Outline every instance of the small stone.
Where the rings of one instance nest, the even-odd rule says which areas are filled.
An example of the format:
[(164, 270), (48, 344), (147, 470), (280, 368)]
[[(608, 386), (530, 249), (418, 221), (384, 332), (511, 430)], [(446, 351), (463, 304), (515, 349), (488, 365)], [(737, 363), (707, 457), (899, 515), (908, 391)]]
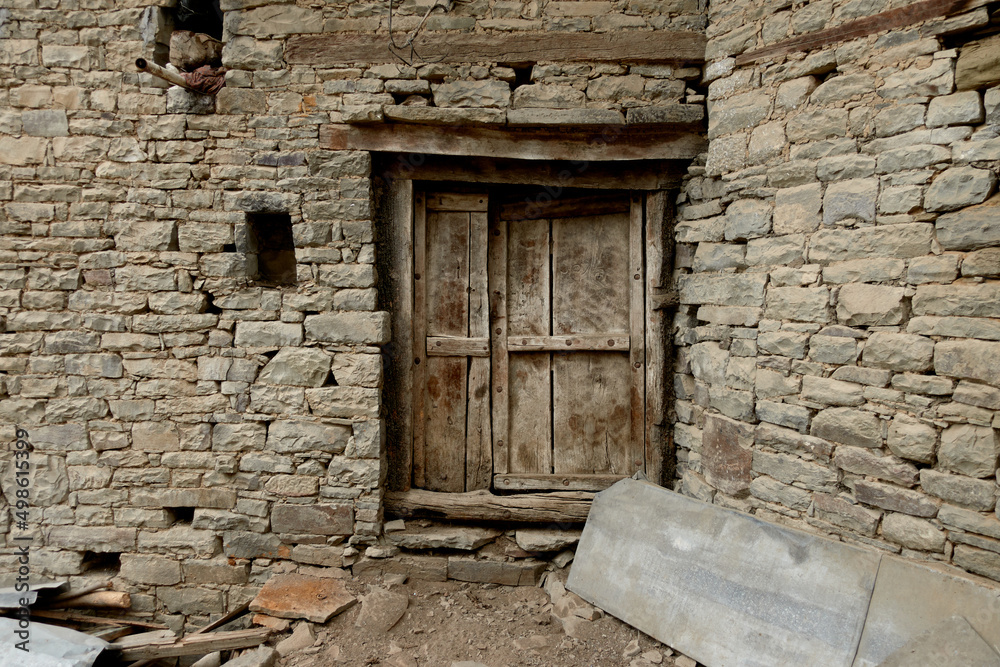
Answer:
[(278, 643), (275, 648), (280, 656), (284, 657), (290, 654), (312, 646), (316, 640), (316, 636), (310, 623), (306, 622), (299, 622), (295, 628), (292, 635)]
[(945, 532), (930, 522), (926, 520), (898, 513), (890, 513), (883, 518), (882, 525), (882, 533), (885, 538), (908, 548), (925, 551), (940, 552), (944, 550), (946, 539)]
[(405, 614), (408, 604), (408, 594), (401, 592), (397, 593), (382, 588), (374, 587), (369, 594), (361, 598), (361, 609), (354, 626), (378, 633), (384, 633), (389, 631)]
[(246, 651), (236, 658), (225, 663), (229, 667), (273, 667), (279, 655), (277, 651), (273, 648), (265, 646)]
[(581, 536), (583, 530), (554, 530), (538, 528), (517, 529), (515, 538), (519, 547), (529, 552), (547, 552), (560, 551), (576, 544)]
[(409, 528), (401, 531), (395, 531), (386, 535), (386, 539), (393, 545), (407, 549), (421, 550), (426, 549), (447, 549), (476, 550), (500, 536), (502, 532), (498, 530), (468, 526), (433, 526), (425, 528), (414, 525)]
[(1000, 439), (993, 428), (963, 424), (950, 426), (942, 432), (938, 458), (940, 466), (946, 470), (977, 478), (991, 477), (995, 474), (1000, 454)]

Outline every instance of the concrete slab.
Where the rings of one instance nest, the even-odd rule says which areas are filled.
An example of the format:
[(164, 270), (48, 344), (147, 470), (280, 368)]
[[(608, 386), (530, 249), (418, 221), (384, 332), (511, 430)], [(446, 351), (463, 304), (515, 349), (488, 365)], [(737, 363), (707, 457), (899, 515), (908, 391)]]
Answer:
[(991, 586), (981, 580), (959, 575), (953, 571), (888, 556), (883, 556), (864, 631), (854, 667), (876, 667), (909, 641), (932, 630), (937, 625), (956, 615), (964, 617), (972, 628), (995, 650), (1000, 649), (1000, 588)]
[(955, 616), (936, 626), (928, 632), (912, 639), (886, 659), (879, 667), (1000, 667), (1000, 656), (969, 624), (964, 618)]
[(614, 616), (710, 667), (771, 667), (778, 665), (845, 667), (852, 665), (878, 570), (879, 555), (813, 535), (763, 522), (753, 517), (700, 502), (644, 482), (624, 480), (596, 495), (566, 587)]

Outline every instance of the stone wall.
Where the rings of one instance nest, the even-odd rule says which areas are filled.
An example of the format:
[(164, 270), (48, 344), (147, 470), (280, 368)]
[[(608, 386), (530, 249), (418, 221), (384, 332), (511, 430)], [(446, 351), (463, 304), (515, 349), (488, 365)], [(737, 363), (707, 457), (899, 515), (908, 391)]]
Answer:
[(956, 89), (956, 51), (936, 36), (941, 20), (737, 67), (732, 56), (888, 8), (885, 3), (815, 2), (805, 4), (714, 2), (711, 8), (707, 64), (710, 148), (691, 169), (680, 201), (677, 240), (681, 308), (676, 319), (678, 488), (690, 495), (776, 521), (920, 559), (943, 561), (1000, 581), (1000, 510), (996, 506), (1000, 441), (1000, 230), (996, 197), (1000, 88)]
[[(169, 38), (169, 2), (86, 0), (11, 1), (0, 10), (0, 440), (3, 444), (0, 508), (0, 570), (15, 572), (17, 538), (30, 537), (33, 577), (78, 577), (94, 566), (120, 568), (115, 587), (133, 592), (133, 608), (179, 626), (244, 602), (273, 573), (316, 566), (347, 566), (375, 543), (381, 530), (381, 483), (385, 476), (381, 346), (389, 341), (388, 313), (377, 310), (376, 240), (369, 154), (324, 149), (319, 127), (380, 114), (384, 107), (461, 109), (453, 120), (505, 117), (508, 109), (541, 113), (580, 109), (625, 117), (630, 108), (700, 101), (698, 68), (544, 63), (522, 72), (488, 63), (464, 66), (357, 64), (346, 67), (289, 66), (283, 59), (286, 37), (301, 31), (386, 31), (385, 2), (330, 3), (225, 2), (227, 86), (215, 99), (190, 93), (133, 70), (136, 56), (155, 57)], [(476, 0), (431, 13), (423, 29), (483, 32), (701, 28), (706, 18), (697, 1), (517, 2)], [(260, 284), (247, 213), (288, 214), (297, 260), (295, 285)], [(26, 529), (15, 525), (11, 512), (16, 486), (12, 454), (17, 424), (33, 444), (32, 504)], [(399, 34), (416, 26), (429, 3), (403, 2), (392, 24)]]

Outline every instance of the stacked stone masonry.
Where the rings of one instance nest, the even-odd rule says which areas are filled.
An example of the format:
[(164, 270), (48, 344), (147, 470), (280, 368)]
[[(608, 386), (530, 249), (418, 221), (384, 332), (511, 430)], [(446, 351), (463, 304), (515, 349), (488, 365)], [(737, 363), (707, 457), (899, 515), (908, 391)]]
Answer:
[[(13, 451), (17, 424), (32, 442), (32, 517), (25, 532), (10, 515), (16, 485), (10, 450), (3, 452), (0, 569), (15, 570), (15, 537), (31, 536), (33, 573), (77, 577), (95, 562), (120, 564), (117, 586), (132, 593), (133, 607), (179, 627), (241, 604), (272, 574), (318, 566), (347, 567), (380, 539), (386, 466), (382, 351), (391, 338), (375, 268), (380, 235), (370, 154), (323, 148), (319, 128), (332, 123), (382, 120), (405, 107), (454, 109), (456, 123), (503, 123), (520, 114), (610, 113), (618, 120), (647, 107), (707, 104), (709, 152), (696, 161), (680, 193), (676, 228), (679, 306), (675, 321), (677, 489), (696, 497), (876, 548), (942, 561), (1000, 581), (1000, 518), (996, 510), (1000, 379), (1000, 233), (993, 198), (1000, 155), (1000, 87), (955, 91), (956, 52), (920, 26), (736, 68), (733, 55), (886, 8), (868, 3), (701, 3), (688, 0), (529, 2), (474, 0), (429, 13), (424, 30), (484, 33), (704, 29), (709, 37), (706, 66), (537, 63), (527, 73), (495, 64), (369, 64), (324, 68), (285, 63), (286, 38), (306, 32), (387, 33), (384, 2), (300, 3), (224, 0), (226, 86), (216, 99), (197, 95), (134, 71), (136, 56), (151, 57), (169, 35), (169, 1), (0, 0), (0, 442)], [(297, 280), (290, 286), (259, 283), (246, 213), (288, 213), (295, 246)], [(401, 35), (417, 26), (432, 3), (406, 0), (397, 6), (392, 28)]]
[(1000, 412), (1000, 199), (996, 198), (1000, 87), (967, 87), (955, 74), (959, 52), (937, 37), (940, 20), (736, 67), (734, 58), (791, 37), (891, 8), (885, 3), (828, 2), (741, 4), (715, 1), (711, 6), (706, 74), (710, 147), (703, 160), (692, 166), (680, 199), (677, 230), (680, 301), (675, 331), (679, 354), (675, 378), (679, 491), (754, 515), (914, 558), (947, 562), (1000, 581), (1000, 511), (997, 507)]

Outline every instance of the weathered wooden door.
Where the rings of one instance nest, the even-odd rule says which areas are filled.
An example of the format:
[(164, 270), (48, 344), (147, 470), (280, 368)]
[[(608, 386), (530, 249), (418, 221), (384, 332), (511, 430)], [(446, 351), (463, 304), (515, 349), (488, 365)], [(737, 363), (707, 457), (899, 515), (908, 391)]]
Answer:
[(414, 233), (414, 486), (431, 490), (457, 492), (493, 487), (499, 490), (598, 489), (644, 468), (645, 339), (644, 335), (643, 198), (619, 192), (561, 199), (546, 203), (502, 199), (502, 193), (470, 193), (427, 192), (415, 194)]

